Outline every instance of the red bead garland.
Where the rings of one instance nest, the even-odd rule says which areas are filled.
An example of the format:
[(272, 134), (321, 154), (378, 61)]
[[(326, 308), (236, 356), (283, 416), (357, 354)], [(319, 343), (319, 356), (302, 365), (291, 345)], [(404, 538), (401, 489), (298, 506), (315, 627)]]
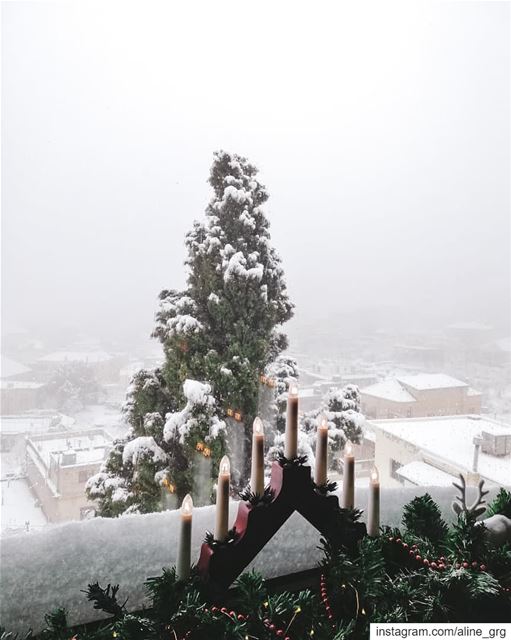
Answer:
[(332, 621), (334, 617), (331, 609), (326, 586), (326, 579), (325, 574), (321, 574), (320, 579), (320, 593), (323, 604), (325, 608), (326, 613), (328, 620)]
[[(448, 560), (443, 555), (435, 561), (422, 557), (418, 551), (418, 546), (414, 544), (411, 547), (400, 538), (390, 536), (387, 538), (388, 542), (393, 543), (401, 547), (404, 551), (408, 551), (408, 554), (412, 560), (415, 560), (418, 564), (435, 571), (445, 571), (449, 566)], [(484, 572), (487, 571), (486, 565), (475, 561), (469, 562), (465, 560), (461, 562), (455, 563), (453, 566), (458, 570), (462, 568), (466, 570), (470, 569)], [(501, 585), (502, 592), (511, 593), (511, 587), (505, 587)]]

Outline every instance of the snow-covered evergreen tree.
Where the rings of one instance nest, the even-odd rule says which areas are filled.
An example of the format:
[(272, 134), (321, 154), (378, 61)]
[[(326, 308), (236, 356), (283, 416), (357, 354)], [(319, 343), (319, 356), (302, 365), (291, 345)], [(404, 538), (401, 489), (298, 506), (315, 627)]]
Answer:
[(282, 433), (285, 429), (287, 401), (287, 396), (289, 388), (291, 382), (297, 382), (299, 377), (298, 365), (295, 359), (286, 355), (280, 355), (265, 368), (265, 376), (275, 384), (274, 391), (274, 411), (276, 415), (274, 422), (278, 432)]
[(360, 413), (360, 394), (357, 386), (349, 384), (342, 388), (332, 388), (323, 396), (320, 406), (317, 410), (306, 412), (301, 422), (301, 427), (308, 436), (312, 445), (315, 441), (315, 436), (318, 418), (321, 414), (325, 415), (328, 421), (330, 450), (332, 454), (342, 450), (348, 440), (356, 444), (360, 443), (363, 433), (364, 416)]
[[(132, 429), (125, 442), (117, 445), (106, 464), (108, 478), (131, 478), (130, 461), (125, 462), (121, 450), (134, 438), (151, 436), (168, 457), (168, 476), (180, 497), (189, 492), (194, 468), (189, 453), (199, 442), (194, 440), (198, 435), (191, 416), (185, 381), (189, 379), (207, 383), (214, 399), (217, 424), (221, 424), (228, 413), (234, 411), (242, 417), (241, 432), (249, 448), (253, 419), (257, 411), (259, 376), (288, 344), (278, 327), (292, 316), (292, 305), (289, 300), (280, 259), (270, 243), (269, 224), (262, 207), (269, 196), (257, 177), (257, 169), (243, 157), (221, 151), (215, 154), (209, 180), (214, 192), (203, 222), (196, 222), (186, 238), (188, 278), (185, 291), (165, 290), (161, 292), (153, 336), (161, 340), (166, 358), (160, 369), (139, 371), (130, 385), (124, 413)], [(150, 491), (145, 493), (138, 486), (126, 485), (126, 491), (134, 496), (126, 501), (126, 509), (133, 507), (143, 511), (153, 510), (158, 490), (155, 479)], [(214, 427), (210, 435), (212, 474), (216, 475), (219, 461), (225, 449), (225, 432)], [(101, 515), (116, 515), (109, 492), (100, 495), (104, 483), (100, 480), (90, 483), (89, 496), (99, 498)], [(174, 427), (178, 409), (183, 402), (187, 403), (185, 424), (189, 424), (189, 434), (182, 442), (179, 427)], [(247, 455), (241, 481), (247, 480), (249, 459)], [(152, 461), (148, 476), (156, 469), (158, 461)], [(148, 414), (153, 427), (146, 424)]]
[(71, 413), (82, 410), (86, 405), (96, 403), (101, 395), (101, 388), (90, 367), (85, 364), (76, 362), (78, 363), (71, 363), (60, 366), (48, 383), (47, 388), (47, 392), (54, 402), (56, 408), (63, 411)]
[(137, 423), (136, 428), (132, 428), (124, 439), (116, 441), (113, 449), (100, 471), (88, 481), (86, 488), (89, 498), (98, 502), (99, 513), (104, 516), (114, 516), (124, 513), (145, 513), (159, 510), (162, 503), (162, 495), (167, 491), (177, 491), (181, 495), (190, 492), (197, 496), (210, 496), (215, 474), (207, 466), (207, 477), (202, 473), (204, 456), (217, 459), (224, 455), (226, 449), (225, 436), (225, 424), (217, 415), (216, 401), (211, 394), (210, 385), (187, 379), (182, 388), (187, 403), (183, 410), (167, 414), (166, 420), (157, 412), (146, 412), (142, 423)]

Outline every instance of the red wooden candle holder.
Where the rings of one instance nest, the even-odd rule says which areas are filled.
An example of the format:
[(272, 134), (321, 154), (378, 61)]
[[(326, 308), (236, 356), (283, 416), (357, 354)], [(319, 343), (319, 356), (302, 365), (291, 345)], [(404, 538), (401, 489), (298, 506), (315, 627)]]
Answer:
[(341, 540), (345, 543), (355, 543), (365, 535), (366, 529), (363, 523), (351, 522), (349, 528), (339, 516), (341, 512), (337, 496), (333, 495), (323, 495), (316, 490), (311, 478), (311, 467), (303, 465), (289, 464), (282, 466), (278, 461), (272, 464), (270, 486), (274, 493), (271, 502), (254, 506), (247, 502), (240, 502), (234, 526), (236, 537), (230, 544), (210, 546), (206, 541), (202, 546), (198, 566), (199, 573), (210, 582), (213, 588), (227, 589), (293, 513), (297, 511), (319, 531), (328, 540)]

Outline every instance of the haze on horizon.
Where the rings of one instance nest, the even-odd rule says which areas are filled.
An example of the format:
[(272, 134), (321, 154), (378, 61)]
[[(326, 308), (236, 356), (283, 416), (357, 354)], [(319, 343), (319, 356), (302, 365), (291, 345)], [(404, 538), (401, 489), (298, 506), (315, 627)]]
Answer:
[(207, 179), (214, 149), (224, 148), (246, 156), (258, 167), (271, 196), (267, 207), (273, 243), (281, 255), (298, 322), (340, 314), (394, 309), (396, 315), (418, 324), (472, 320), (493, 324), (505, 332), (510, 323), (510, 269), (509, 4), (477, 2), (316, 5), (285, 2), (254, 5), (221, 0), (213, 3), (19, 2), (2, 4), (2, 319), (5, 327), (56, 328), (73, 325), (98, 336), (147, 335), (151, 330), (159, 290), (184, 286), (184, 238), (194, 219), (201, 218), (210, 195)]

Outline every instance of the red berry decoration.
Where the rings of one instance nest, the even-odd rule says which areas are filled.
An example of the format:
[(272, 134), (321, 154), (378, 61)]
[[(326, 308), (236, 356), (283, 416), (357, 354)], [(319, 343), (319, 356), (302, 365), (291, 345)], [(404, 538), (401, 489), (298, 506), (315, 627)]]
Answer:
[(416, 555), (415, 557), (416, 561), (421, 562), (422, 562), (422, 557), (420, 555)]
[(214, 606), (211, 609), (212, 612), (216, 612), (218, 611), (218, 607)]
[(393, 542), (394, 540), (394, 536), (393, 538), (392, 536), (388, 538), (389, 542)]
[(436, 562), (431, 562), (430, 567), (431, 565), (431, 569), (435, 570), (439, 567), (438, 566)]
[(464, 569), (468, 569), (469, 567), (469, 566), (468, 562), (464, 562), (463, 561), (462, 566)]
[(230, 611), (229, 614), (230, 616), (234, 618), (236, 617), (236, 613), (234, 611)]
[(404, 549), (408, 549), (409, 547), (409, 545), (407, 543), (403, 543), (402, 545)]
[(441, 562), (438, 566), (438, 569), (441, 571), (445, 570), (445, 565), (442, 563)]
[(482, 564), (480, 566), (480, 570), (484, 572), (484, 571), (488, 570), (487, 569), (486, 565)]
[(225, 607), (223, 607), (219, 610), (223, 613), (226, 613), (227, 612), (227, 608)]
[(278, 629), (276, 633), (277, 636), (279, 637), (283, 637), (285, 632), (283, 631), (285, 630), (279, 629)]
[(402, 542), (403, 541), (399, 538), (397, 538), (396, 541), (397, 544), (401, 544)]
[(428, 559), (424, 559), (423, 561), (423, 565), (426, 567), (429, 567), (430, 564)]
[(415, 556), (415, 550), (411, 549), (409, 550), (409, 554), (411, 557)]
[(478, 567), (478, 563), (475, 561), (474, 560), (471, 564), (471, 565), (473, 569), (477, 569)]
[(269, 629), (272, 631), (275, 631), (276, 628), (275, 623), (274, 625), (273, 623), (269, 625)]

